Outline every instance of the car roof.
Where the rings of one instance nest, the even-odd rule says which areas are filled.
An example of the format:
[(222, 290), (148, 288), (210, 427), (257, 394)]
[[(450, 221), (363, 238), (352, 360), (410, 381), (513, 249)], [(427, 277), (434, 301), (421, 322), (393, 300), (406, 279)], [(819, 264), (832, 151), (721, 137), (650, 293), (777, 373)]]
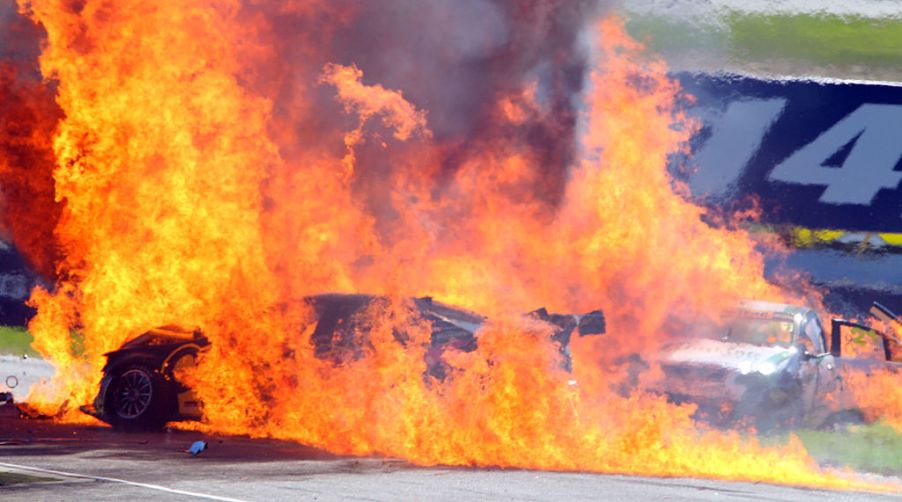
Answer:
[(804, 316), (813, 311), (811, 308), (788, 304), (753, 300), (744, 300), (740, 302), (739, 311), (739, 315), (744, 317), (743, 313), (764, 313), (769, 314), (774, 317), (792, 317), (797, 314)]

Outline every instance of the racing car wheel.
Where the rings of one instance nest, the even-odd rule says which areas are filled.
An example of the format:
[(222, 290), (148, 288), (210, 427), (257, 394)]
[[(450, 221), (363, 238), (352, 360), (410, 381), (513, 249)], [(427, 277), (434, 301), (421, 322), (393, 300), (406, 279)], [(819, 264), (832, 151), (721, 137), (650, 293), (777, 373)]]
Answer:
[(172, 398), (168, 383), (159, 374), (141, 361), (123, 363), (110, 372), (112, 376), (104, 406), (105, 419), (115, 427), (130, 430), (159, 429), (169, 420), (172, 409), (171, 404)]

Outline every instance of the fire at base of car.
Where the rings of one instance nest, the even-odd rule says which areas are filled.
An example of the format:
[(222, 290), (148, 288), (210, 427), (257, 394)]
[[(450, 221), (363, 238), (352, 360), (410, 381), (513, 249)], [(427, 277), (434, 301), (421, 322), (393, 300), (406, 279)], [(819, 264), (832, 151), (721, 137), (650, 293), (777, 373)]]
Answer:
[[(653, 364), (660, 365), (664, 377), (649, 388), (676, 403), (692, 402), (699, 408), (695, 418), (720, 427), (753, 427), (762, 432), (798, 427), (822, 428), (865, 419), (865, 414), (843, 382), (850, 374), (865, 375), (885, 369), (902, 378), (902, 347), (893, 335), (900, 318), (876, 302), (871, 311), (882, 330), (843, 319), (831, 319), (829, 334), (817, 312), (807, 307), (757, 301), (744, 301), (732, 316), (716, 326), (697, 325), (666, 342), (655, 355), (635, 354), (620, 361), (630, 376), (625, 383), (635, 386), (639, 374)], [(200, 331), (167, 326), (150, 330), (124, 343), (118, 350), (108, 353), (100, 388), (92, 406), (82, 406), (82, 411), (122, 429), (156, 429), (173, 420), (200, 419), (203, 408), (193, 391), (175, 378), (181, 368), (194, 365), (198, 354), (210, 345)], [(340, 363), (345, 358), (362, 358), (362, 348), (354, 335), (371, 329), (364, 313), (374, 302), (388, 303), (388, 298), (369, 295), (325, 294), (304, 298), (316, 315), (311, 340), (316, 357)], [(475, 351), (478, 343), (478, 332), (488, 319), (481, 315), (424, 297), (409, 300), (413, 313), (431, 324), (431, 342), (425, 355), (426, 375), (442, 381), (450, 370), (442, 357), (445, 350)], [(571, 371), (570, 337), (605, 334), (606, 324), (601, 309), (583, 314), (556, 314), (540, 308), (525, 316), (549, 324), (565, 370)], [(860, 351), (861, 340), (871, 340), (878, 349), (874, 358), (848, 357)], [(408, 338), (402, 333), (393, 333), (399, 344)]]
[[(196, 420), (202, 417), (202, 404), (191, 389), (176, 379), (181, 369), (195, 364), (198, 354), (209, 346), (209, 341), (200, 331), (174, 326), (164, 326), (149, 330), (127, 341), (118, 349), (106, 354), (107, 361), (98, 393), (91, 406), (82, 406), (80, 410), (120, 429), (157, 429), (174, 420)], [(315, 315), (315, 325), (311, 338), (313, 352), (319, 359), (331, 360), (338, 364), (345, 358), (360, 358), (363, 352), (355, 333), (366, 333), (371, 327), (365, 313), (373, 303), (388, 303), (387, 297), (357, 294), (323, 294), (305, 298)], [(469, 352), (477, 348), (479, 330), (487, 319), (481, 315), (436, 301), (429, 297), (410, 299), (413, 314), (431, 324), (431, 341), (425, 355), (428, 376), (442, 380), (450, 369), (441, 356), (445, 350), (454, 349)], [(559, 349), (564, 369), (570, 370), (569, 342), (574, 333), (579, 336), (604, 334), (606, 328), (604, 314), (599, 309), (585, 314), (554, 314), (542, 308), (526, 314), (529, 318), (546, 323), (551, 327), (551, 337)], [(393, 333), (399, 344), (408, 338), (402, 333)]]

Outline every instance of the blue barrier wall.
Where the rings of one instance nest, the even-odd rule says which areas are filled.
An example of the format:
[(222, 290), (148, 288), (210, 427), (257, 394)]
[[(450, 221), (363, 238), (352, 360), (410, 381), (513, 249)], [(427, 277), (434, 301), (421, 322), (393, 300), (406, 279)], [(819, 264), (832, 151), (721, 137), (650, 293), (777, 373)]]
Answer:
[(798, 229), (839, 230), (825, 233), (833, 246), (802, 246), (788, 258), (788, 265), (809, 274), (818, 283), (859, 296), (873, 296), (902, 305), (902, 159), (902, 86), (872, 83), (799, 80), (766, 80), (731, 75), (719, 76), (685, 73), (676, 75), (684, 88), (696, 100), (689, 110), (703, 125), (692, 144), (691, 171), (686, 177), (694, 196), (712, 207), (724, 207), (751, 196), (761, 202), (762, 222), (800, 234)]
[(801, 81), (770, 81), (747, 78), (681, 74), (679, 78), (685, 89), (698, 99), (693, 111), (705, 124), (694, 146), (698, 171), (690, 180), (695, 194), (718, 197), (755, 194), (759, 197), (769, 221), (825, 228), (840, 228), (902, 233), (902, 87), (872, 84)]

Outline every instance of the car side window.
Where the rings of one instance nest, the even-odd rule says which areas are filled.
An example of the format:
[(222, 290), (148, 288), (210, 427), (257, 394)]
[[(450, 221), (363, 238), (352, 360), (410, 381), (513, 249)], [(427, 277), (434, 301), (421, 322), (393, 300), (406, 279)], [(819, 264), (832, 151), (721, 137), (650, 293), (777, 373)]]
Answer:
[(840, 333), (843, 356), (851, 358), (877, 360), (886, 360), (886, 355), (883, 337), (877, 332), (871, 329), (866, 329), (850, 326), (840, 326)]

